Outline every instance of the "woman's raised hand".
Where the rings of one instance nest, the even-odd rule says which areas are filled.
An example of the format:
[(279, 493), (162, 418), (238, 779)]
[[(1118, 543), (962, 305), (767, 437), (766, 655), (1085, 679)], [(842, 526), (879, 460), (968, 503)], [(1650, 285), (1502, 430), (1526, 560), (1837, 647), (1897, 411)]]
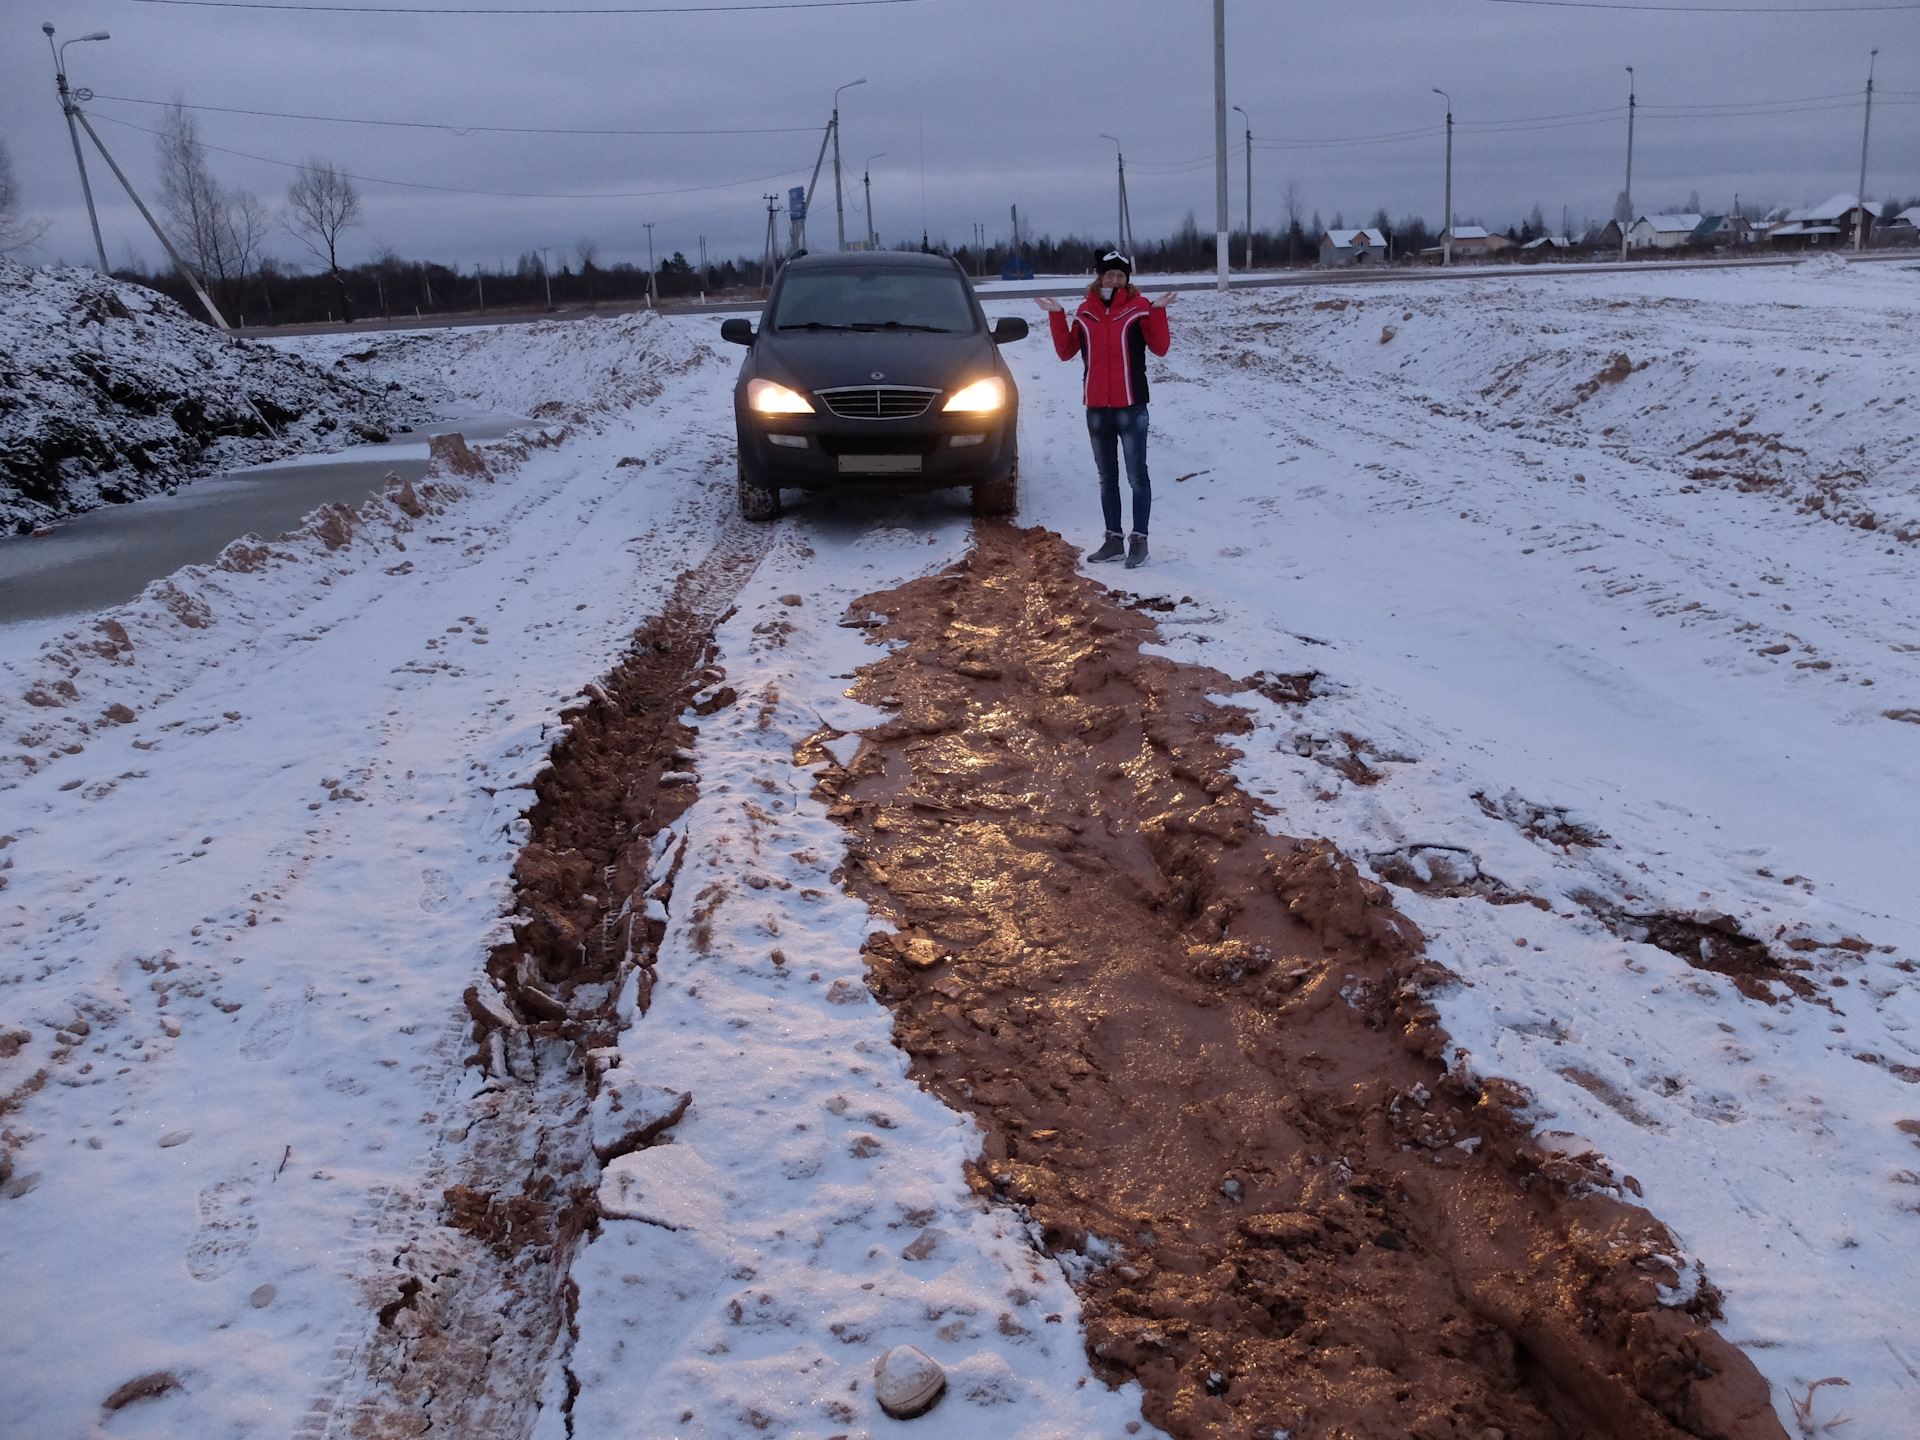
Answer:
[(1052, 312), (1060, 312), (1065, 309), (1057, 299), (1048, 296), (1036, 297), (1037, 304), (1045, 311)]
[(1174, 302), (1178, 297), (1178, 292), (1169, 291), (1151, 300), (1152, 307), (1163, 308)]

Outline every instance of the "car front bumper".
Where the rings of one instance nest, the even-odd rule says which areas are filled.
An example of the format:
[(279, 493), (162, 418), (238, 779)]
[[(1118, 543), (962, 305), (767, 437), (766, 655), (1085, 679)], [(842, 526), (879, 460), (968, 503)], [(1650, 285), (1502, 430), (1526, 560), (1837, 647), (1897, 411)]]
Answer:
[(850, 421), (828, 414), (762, 416), (736, 408), (737, 439), (744, 472), (750, 482), (769, 488), (823, 489), (850, 484), (929, 488), (970, 486), (1004, 479), (1014, 467), (1017, 405), (990, 415), (941, 414), (904, 421)]

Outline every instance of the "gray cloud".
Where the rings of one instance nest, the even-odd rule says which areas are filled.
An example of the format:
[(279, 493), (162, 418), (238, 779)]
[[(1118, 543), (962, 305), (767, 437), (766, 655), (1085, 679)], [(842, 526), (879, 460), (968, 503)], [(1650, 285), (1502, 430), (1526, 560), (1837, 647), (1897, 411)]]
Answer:
[[(967, 241), (977, 220), (1004, 237), (1012, 203), (1043, 233), (1111, 234), (1114, 133), (1126, 142), (1136, 235), (1170, 232), (1191, 209), (1206, 231), (1213, 213), (1210, 8), (1205, 2), (1057, 4), (948, 0), (861, 9), (639, 17), (487, 17), (272, 14), (85, 0), (49, 4), (63, 37), (107, 27), (115, 38), (68, 51), (73, 80), (107, 96), (327, 115), (529, 127), (729, 129), (823, 125), (834, 85), (865, 76), (843, 99), (843, 158), (852, 172), (873, 152), (874, 204), (881, 238)], [(1443, 85), (1457, 114), (1455, 197), (1459, 215), (1505, 226), (1538, 203), (1550, 218), (1607, 215), (1623, 178), (1625, 65), (1636, 65), (1641, 103), (1634, 195), (1643, 209), (1678, 205), (1697, 189), (1704, 205), (1804, 202), (1853, 188), (1867, 50), (1881, 45), (1870, 195), (1920, 194), (1920, 12), (1720, 16), (1522, 8), (1470, 0), (1383, 0), (1362, 10), (1229, 3), (1229, 89), (1255, 125), (1255, 223), (1276, 226), (1284, 184), (1297, 180), (1309, 210), (1359, 223), (1380, 207), (1440, 220)], [(597, 240), (603, 261), (645, 258), (645, 222), (652, 219), (659, 252), (758, 253), (765, 219), (760, 195), (806, 179), (820, 135), (528, 136), (341, 125), (201, 112), (202, 137), (213, 146), (285, 162), (320, 153), (358, 175), (445, 187), (436, 191), (365, 182), (367, 226), (352, 239), (356, 259), (386, 245), (407, 256), (492, 264), (531, 248)], [(84, 261), (91, 248), (37, 18), (14, 6), (0, 63), (0, 117), (28, 204), (53, 222), (42, 255)], [(157, 108), (99, 98), (90, 111), (135, 182), (156, 190), (152, 160)], [(111, 257), (159, 254), (102, 166), (92, 166)], [(218, 176), (277, 202), (291, 173), (281, 166), (216, 151)], [(811, 229), (814, 245), (832, 241), (830, 157)], [(1243, 215), (1243, 163), (1235, 150), (1232, 213)], [(848, 233), (863, 233), (857, 184), (849, 186)], [(1424, 132), (1391, 142), (1303, 146), (1407, 131)], [(1488, 123), (1556, 116), (1572, 119), (1488, 130)], [(518, 198), (456, 191), (646, 198)], [(1684, 107), (1742, 104), (1756, 110), (1685, 113)], [(1810, 98), (1798, 111), (1756, 107)]]

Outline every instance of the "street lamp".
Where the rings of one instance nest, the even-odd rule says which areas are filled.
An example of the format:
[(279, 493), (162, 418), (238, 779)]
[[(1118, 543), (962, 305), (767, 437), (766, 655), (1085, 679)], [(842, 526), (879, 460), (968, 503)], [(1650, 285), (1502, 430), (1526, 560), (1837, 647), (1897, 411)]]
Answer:
[(1242, 107), (1234, 105), (1232, 109), (1242, 114), (1245, 127), (1246, 167), (1247, 237), (1247, 251), (1246, 268), (1250, 273), (1253, 268), (1253, 228), (1251, 194), (1251, 148), (1252, 140), (1249, 117)]
[(57, 91), (69, 130), (94, 239), (101, 274), (110, 273), (75, 121), (75, 108), (78, 98), (91, 99), (90, 91), (77, 98), (70, 92), (64, 68), (64, 51), (68, 44), (110, 40), (109, 32), (100, 31), (75, 38), (54, 46), (55, 27), (49, 22), (43, 22), (42, 28), (55, 58)]
[(842, 91), (866, 83), (865, 77), (838, 87), (834, 92), (831, 129), (833, 134), (833, 143), (835, 166), (836, 214), (838, 234), (838, 249), (844, 252), (846, 247), (841, 179), (841, 165), (839, 119), (839, 96)]
[(1865, 235), (1868, 225), (1865, 188), (1873, 92), (1873, 74), (1878, 52), (1877, 46), (1870, 53), (1870, 64), (1866, 92), (1866, 105), (1863, 132), (1862, 152), (1856, 221), (1855, 246), (1856, 253), (1863, 251)]
[(1442, 237), (1442, 266), (1450, 266), (1452, 237), (1451, 168), (1454, 122), (1450, 95), (1438, 87), (1433, 87), (1433, 93), (1441, 95), (1447, 103), (1446, 130), (1445, 210)]
[(1622, 229), (1621, 260), (1626, 261), (1628, 257), (1629, 230), (1634, 220), (1631, 196), (1631, 183), (1635, 120), (1637, 101), (1634, 67), (1628, 65), (1627, 70), (1630, 85), (1625, 189), (1623, 194), (1625, 214), (1621, 221)]
[(867, 218), (868, 240), (867, 247), (869, 251), (877, 249), (877, 232), (873, 223), (873, 216), (871, 206), (870, 163), (873, 158), (883, 158), (887, 152), (877, 152), (863, 160), (863, 183)]
[(1124, 167), (1124, 155), (1119, 138), (1101, 131), (1100, 138), (1110, 139), (1116, 145), (1118, 168), (1117, 226), (1115, 243), (1131, 260), (1134, 254), (1130, 227), (1130, 209), (1126, 187)]

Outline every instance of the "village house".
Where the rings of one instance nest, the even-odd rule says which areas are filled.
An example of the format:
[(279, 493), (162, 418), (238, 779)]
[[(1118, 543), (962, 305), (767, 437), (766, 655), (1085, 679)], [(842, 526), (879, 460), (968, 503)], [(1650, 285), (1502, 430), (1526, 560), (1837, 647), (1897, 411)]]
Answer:
[(1855, 230), (1864, 218), (1871, 238), (1873, 221), (1870, 217), (1870, 207), (1863, 207), (1857, 196), (1843, 192), (1818, 205), (1790, 210), (1766, 231), (1765, 239), (1769, 244), (1787, 248), (1831, 248), (1851, 243)]
[(1388, 239), (1379, 229), (1331, 229), (1322, 237), (1319, 264), (1324, 267), (1332, 267), (1383, 263), (1387, 257)]
[(1511, 243), (1505, 236), (1490, 232), (1485, 227), (1473, 225), (1454, 226), (1450, 232), (1453, 259), (1476, 259), (1485, 258), (1508, 248)]
[(1744, 217), (1737, 215), (1709, 215), (1702, 218), (1690, 237), (1689, 244), (1705, 246), (1720, 246), (1752, 243), (1754, 239), (1753, 227)]
[(1704, 217), (1698, 214), (1668, 214), (1664, 215), (1642, 215), (1634, 221), (1629, 231), (1629, 248), (1634, 249), (1678, 249), (1688, 244)]

